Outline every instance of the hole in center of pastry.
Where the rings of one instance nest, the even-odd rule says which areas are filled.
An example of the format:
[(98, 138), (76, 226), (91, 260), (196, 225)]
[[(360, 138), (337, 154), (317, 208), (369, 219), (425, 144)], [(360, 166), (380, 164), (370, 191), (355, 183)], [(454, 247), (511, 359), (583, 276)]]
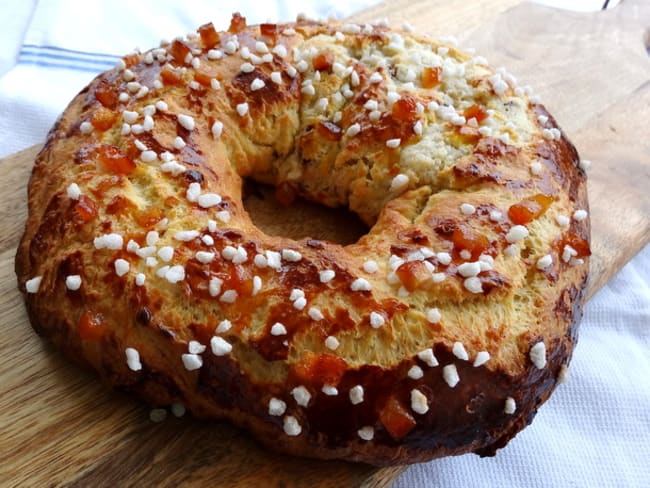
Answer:
[(244, 184), (244, 206), (256, 226), (268, 235), (286, 237), (297, 240), (309, 237), (345, 245), (352, 244), (358, 241), (370, 229), (356, 215), (345, 208), (331, 208), (299, 198), (290, 188), (282, 187), (276, 188), (247, 179)]

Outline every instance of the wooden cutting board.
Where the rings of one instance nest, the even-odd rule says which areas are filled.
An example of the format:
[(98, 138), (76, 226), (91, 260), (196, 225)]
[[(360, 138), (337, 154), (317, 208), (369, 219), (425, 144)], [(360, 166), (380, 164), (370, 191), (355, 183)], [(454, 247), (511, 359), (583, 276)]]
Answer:
[[(161, 424), (150, 423), (147, 410), (140, 404), (101, 385), (94, 376), (70, 364), (30, 330), (13, 271), (13, 258), (26, 214), (25, 204), (26, 186), (37, 147), (0, 160), (0, 192), (4, 195), (0, 215), (0, 405), (0, 486), (206, 486), (389, 486), (404, 468), (381, 469), (342, 462), (323, 462), (290, 458), (263, 451), (242, 432), (224, 423), (200, 423), (188, 418), (172, 418)], [(650, 118), (650, 62), (645, 44), (649, 41), (650, 3), (645, 0), (626, 0), (613, 11), (586, 14), (554, 10), (513, 0), (464, 1), (400, 0), (385, 3), (353, 17), (364, 22), (388, 16), (394, 23), (409, 22), (419, 31), (437, 35), (456, 35), (465, 47), (475, 47), (496, 66), (505, 65), (525, 84), (532, 84), (584, 157), (593, 161), (589, 184), (593, 233), (593, 253), (590, 296), (650, 240), (650, 140), (647, 129)], [(311, 233), (341, 241), (351, 236), (338, 234), (338, 215), (307, 204), (280, 212), (264, 192), (249, 198), (249, 207), (265, 230), (297, 237)], [(309, 221), (325, 219), (325, 231), (303, 225), (286, 225), (281, 222)], [(507, 447), (499, 455), (508, 456)]]

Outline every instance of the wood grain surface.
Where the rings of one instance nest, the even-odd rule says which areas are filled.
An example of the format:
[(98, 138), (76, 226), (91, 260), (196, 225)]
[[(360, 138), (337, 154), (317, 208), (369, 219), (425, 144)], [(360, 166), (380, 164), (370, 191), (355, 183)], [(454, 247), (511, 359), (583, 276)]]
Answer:
[[(161, 424), (149, 422), (147, 408), (99, 383), (94, 376), (71, 364), (31, 331), (13, 273), (13, 259), (26, 214), (26, 186), (37, 147), (0, 160), (0, 192), (4, 196), (0, 214), (0, 421), (0, 486), (269, 486), (300, 487), (389, 486), (405, 468), (382, 469), (342, 462), (323, 462), (290, 458), (264, 451), (240, 431), (224, 423), (201, 423), (188, 418), (169, 418)], [(584, 157), (593, 161), (589, 183), (594, 249), (589, 294), (593, 294), (650, 240), (650, 142), (646, 123), (650, 118), (650, 64), (645, 45), (650, 25), (650, 1), (627, 0), (611, 11), (588, 14), (558, 11), (513, 0), (388, 1), (353, 17), (362, 22), (388, 16), (397, 25), (406, 20), (419, 31), (435, 35), (456, 35), (464, 46), (476, 48), (496, 66), (505, 65), (525, 84), (532, 84)], [(345, 243), (365, 229), (346, 213), (346, 226), (336, 225), (342, 215), (303, 203), (279, 213), (267, 191), (252, 192), (246, 204), (260, 226), (270, 232), (298, 237), (311, 234)]]

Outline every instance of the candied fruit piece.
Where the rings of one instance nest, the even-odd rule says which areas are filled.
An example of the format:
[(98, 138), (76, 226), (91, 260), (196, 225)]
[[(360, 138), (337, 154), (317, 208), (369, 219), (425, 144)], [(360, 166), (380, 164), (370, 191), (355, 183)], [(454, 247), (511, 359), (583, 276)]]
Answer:
[(212, 82), (213, 76), (210, 75), (210, 74), (200, 70), (197, 70), (194, 75), (194, 79), (201, 85), (206, 87), (210, 87)]
[(204, 24), (197, 29), (199, 33), (204, 46), (207, 48), (211, 48), (215, 46), (219, 43), (220, 39), (218, 34), (214, 27), (213, 22), (208, 23)]
[(252, 277), (248, 269), (238, 265), (233, 265), (230, 270), (230, 274), (224, 280), (222, 288), (224, 290), (235, 290), (239, 297), (245, 296), (249, 296), (252, 294), (253, 286)]
[(144, 228), (148, 228), (153, 226), (159, 222), (164, 216), (163, 210), (159, 208), (150, 208), (146, 210), (139, 212), (134, 216), (135, 220), (140, 226)]
[(538, 194), (521, 201), (520, 203), (512, 205), (508, 210), (508, 216), (513, 223), (523, 225), (528, 223), (542, 215), (548, 208), (553, 201), (553, 197), (542, 194)]
[(123, 57), (122, 59), (125, 64), (126, 68), (133, 66), (138, 63), (140, 59), (140, 55), (136, 53), (132, 53)]
[(296, 363), (293, 367), (293, 371), (297, 378), (306, 383), (324, 385), (337, 385), (347, 368), (347, 364), (345, 360), (341, 358), (327, 353), (321, 354), (317, 354), (310, 352), (306, 352), (302, 357), (300, 362)]
[(246, 18), (242, 16), (239, 12), (233, 13), (228, 31), (231, 33), (238, 33), (243, 31), (246, 27)]
[(122, 153), (117, 147), (105, 144), (100, 146), (95, 150), (98, 162), (108, 171), (115, 174), (126, 175), (130, 174), (135, 170), (136, 166), (135, 162)]
[(459, 225), (454, 228), (451, 238), (457, 251), (467, 250), (471, 253), (472, 259), (476, 259), (487, 250), (490, 244), (488, 238), (482, 234), (465, 225)]
[(581, 237), (576, 234), (568, 234), (562, 241), (561, 249), (563, 249), (565, 245), (571, 246), (577, 253), (577, 257), (581, 257), (590, 256), (591, 252), (589, 244), (585, 239)]
[(410, 261), (399, 266), (395, 272), (404, 287), (410, 292), (420, 288), (424, 288), (428, 284), (430, 284), (432, 279), (430, 270), (429, 272), (422, 261)]
[(107, 331), (106, 327), (104, 327), (104, 316), (100, 313), (91, 310), (87, 310), (81, 315), (78, 326), (78, 331), (79, 337), (83, 340), (91, 340), (96, 341), (101, 340), (104, 335)]
[(277, 24), (265, 23), (264, 23), (260, 25), (260, 31), (262, 35), (266, 37), (275, 38), (277, 35)]
[(171, 85), (179, 85), (182, 83), (182, 79), (178, 72), (169, 65), (164, 65), (160, 72), (160, 76), (164, 84)]
[(191, 49), (189, 45), (185, 42), (179, 39), (175, 39), (172, 43), (168, 50), (171, 55), (175, 61), (179, 64), (184, 64), (186, 59), (187, 55), (191, 53)]
[(92, 199), (85, 195), (80, 195), (78, 200), (74, 207), (74, 210), (79, 217), (84, 221), (89, 221), (95, 218), (98, 214), (96, 205)]
[(332, 67), (334, 61), (334, 57), (331, 52), (326, 50), (327, 51), (322, 51), (312, 58), (312, 62), (313, 68), (318, 71), (329, 71)]
[(105, 79), (101, 79), (98, 83), (95, 89), (95, 98), (105, 107), (109, 109), (116, 109), (118, 101), (118, 96), (116, 92), (114, 87)]
[(473, 118), (480, 124), (486, 117), (487, 119), (488, 113), (480, 105), (474, 104), (469, 107), (465, 109), (463, 114), (467, 121)]
[(442, 69), (439, 67), (425, 67), (422, 72), (421, 83), (423, 88), (427, 88), (428, 89), (433, 88), (439, 84), (440, 84), (441, 80)]
[(133, 202), (126, 198), (120, 195), (116, 195), (106, 206), (106, 213), (112, 215), (123, 215), (129, 210), (137, 208)]
[(393, 118), (403, 121), (407, 121), (414, 120), (417, 114), (417, 104), (416, 100), (412, 97), (408, 96), (403, 96), (393, 104), (392, 110), (392, 114)]
[(394, 396), (391, 396), (387, 403), (381, 410), (379, 416), (381, 422), (393, 439), (398, 440), (402, 439), (405, 436), (415, 427), (416, 421), (400, 403)]
[(117, 113), (105, 107), (101, 107), (92, 114), (91, 123), (96, 130), (105, 131), (111, 128), (115, 122), (117, 118)]

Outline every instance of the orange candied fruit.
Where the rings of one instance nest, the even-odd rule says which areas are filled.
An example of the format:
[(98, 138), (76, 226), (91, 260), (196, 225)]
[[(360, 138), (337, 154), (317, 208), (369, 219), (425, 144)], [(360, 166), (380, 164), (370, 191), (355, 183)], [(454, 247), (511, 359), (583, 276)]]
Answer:
[(428, 89), (433, 88), (439, 84), (440, 84), (441, 80), (442, 69), (439, 67), (425, 67), (422, 72), (421, 81), (422, 87)]
[(508, 216), (513, 223), (523, 225), (528, 223), (542, 215), (548, 208), (553, 201), (553, 197), (542, 194), (538, 194), (523, 200), (517, 204), (512, 205), (508, 210)]
[(454, 229), (452, 235), (452, 241), (457, 251), (467, 250), (471, 253), (472, 259), (476, 259), (487, 250), (490, 244), (488, 239), (485, 235), (481, 234), (467, 226), (460, 225)]
[(334, 58), (333, 54), (329, 51), (325, 50), (326, 51), (322, 51), (313, 57), (312, 62), (313, 68), (318, 71), (329, 71), (332, 67), (334, 62)]
[(231, 33), (238, 33), (243, 31), (246, 27), (246, 18), (242, 16), (239, 12), (233, 13), (228, 31)]
[(120, 195), (117, 195), (111, 199), (111, 200), (106, 206), (106, 213), (110, 215), (121, 215), (126, 214), (130, 210), (136, 208), (135, 204), (127, 198)]
[(277, 34), (278, 29), (277, 24), (268, 23), (264, 23), (260, 25), (260, 29), (261, 35), (267, 37), (274, 38), (278, 35)]
[(78, 200), (74, 207), (74, 210), (79, 217), (85, 222), (89, 221), (93, 219), (98, 215), (97, 207), (92, 199), (85, 195), (80, 195)]
[(583, 257), (591, 255), (591, 250), (589, 244), (585, 239), (581, 237), (576, 234), (569, 234), (563, 239), (561, 248), (563, 249), (565, 245), (571, 246), (577, 253), (577, 257)]
[(211, 48), (217, 45), (220, 41), (219, 35), (215, 29), (213, 23), (209, 21), (209, 23), (204, 24), (197, 29), (199, 33), (203, 44), (206, 48)]
[(105, 107), (101, 107), (92, 114), (91, 123), (96, 130), (105, 131), (111, 128), (115, 122), (117, 118), (117, 113)]
[(393, 395), (392, 395), (380, 412), (379, 417), (382, 424), (394, 440), (400, 440), (410, 432), (416, 426), (416, 421)]
[(147, 228), (151, 227), (159, 222), (164, 216), (163, 210), (157, 207), (152, 207), (148, 209), (137, 213), (134, 217), (139, 226)]
[(160, 72), (160, 76), (164, 84), (169, 85), (179, 85), (182, 83), (182, 79), (179, 73), (169, 65), (164, 65)]
[(197, 82), (203, 86), (208, 87), (210, 87), (212, 82), (213, 77), (211, 76), (207, 73), (203, 71), (199, 70), (197, 70), (194, 74), (194, 78)]
[(317, 126), (317, 130), (319, 134), (328, 140), (333, 141), (337, 141), (341, 139), (342, 135), (342, 129), (337, 125), (329, 121), (320, 121)]
[(171, 44), (171, 45), (168, 49), (168, 51), (176, 62), (176, 63), (180, 64), (184, 64), (187, 57), (191, 52), (190, 46), (185, 42), (180, 39), (175, 39)]
[(105, 107), (109, 109), (116, 109), (118, 102), (118, 96), (113, 86), (105, 79), (101, 79), (98, 84), (95, 90), (95, 98)]
[(467, 121), (473, 118), (480, 124), (486, 117), (487, 119), (488, 113), (479, 105), (473, 104), (465, 110), (463, 114)]
[(95, 150), (98, 160), (102, 167), (108, 171), (115, 174), (126, 175), (131, 174), (136, 168), (135, 162), (122, 153), (117, 147), (111, 145), (103, 144)]
[(87, 309), (80, 318), (78, 326), (78, 335), (83, 340), (89, 340), (96, 341), (101, 340), (106, 332), (106, 329), (104, 325), (104, 318), (102, 314)]
[(431, 272), (429, 272), (422, 261), (410, 261), (399, 266), (395, 272), (404, 287), (410, 292), (423, 287), (428, 283), (431, 283)]
[(132, 53), (123, 57), (122, 59), (126, 67), (128, 68), (138, 63), (140, 59), (140, 55), (136, 53)]
[(238, 265), (230, 267), (230, 273), (224, 280), (223, 289), (232, 290), (236, 291), (239, 297), (246, 296), (251, 296), (253, 289), (253, 282), (252, 277), (250, 274), (250, 270)]
[(347, 362), (340, 357), (325, 353), (323, 354), (317, 354), (310, 352), (306, 352), (298, 363), (293, 366), (293, 372), (300, 381), (312, 384), (329, 385), (337, 385), (347, 368)]
[(412, 97), (408, 96), (403, 96), (393, 104), (392, 110), (392, 114), (393, 118), (403, 121), (408, 121), (412, 120), (416, 117), (417, 113), (417, 104), (416, 100)]

